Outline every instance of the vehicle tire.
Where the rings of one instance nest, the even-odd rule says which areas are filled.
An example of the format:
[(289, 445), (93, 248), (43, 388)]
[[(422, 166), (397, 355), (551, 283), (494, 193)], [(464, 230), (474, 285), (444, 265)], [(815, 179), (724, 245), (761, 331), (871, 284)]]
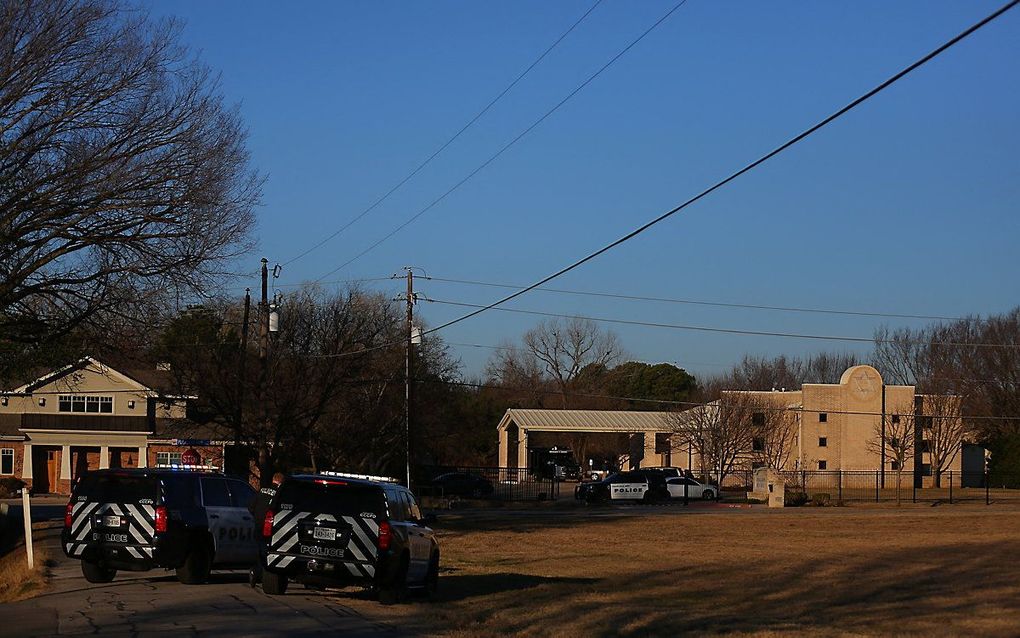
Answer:
[(406, 584), (409, 562), (406, 554), (401, 557), (399, 566), (393, 577), (392, 581), (380, 587), (379, 592), (379, 603), (386, 605), (390, 605), (402, 603), (406, 597)]
[(264, 571), (262, 580), (263, 590), (266, 594), (273, 595), (284, 595), (288, 586), (288, 579), (286, 575), (270, 571)]
[(647, 504), (656, 502), (658, 500), (655, 495), (650, 489), (643, 494), (642, 498), (642, 502)]
[(714, 500), (715, 498), (715, 494), (713, 490), (705, 490), (702, 495), (703, 500), (709, 501), (710, 500)]
[(100, 564), (88, 561), (82, 560), (81, 567), (84, 578), (90, 583), (108, 583), (114, 580), (118, 570), (106, 567)]
[(438, 590), (439, 570), (439, 555), (435, 552), (431, 558), (424, 582), (424, 594), (426, 598), (433, 599)]
[(185, 559), (184, 563), (176, 569), (176, 574), (179, 581), (184, 584), (203, 584), (208, 580), (212, 564), (212, 551), (207, 542), (203, 541), (195, 544)]

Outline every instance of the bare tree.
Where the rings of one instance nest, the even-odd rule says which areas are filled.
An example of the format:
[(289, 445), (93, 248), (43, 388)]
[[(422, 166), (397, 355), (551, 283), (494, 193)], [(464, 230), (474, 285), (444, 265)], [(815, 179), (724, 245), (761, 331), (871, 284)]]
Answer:
[(770, 358), (746, 355), (729, 373), (730, 387), (747, 390), (796, 389), (805, 383), (836, 383), (846, 369), (861, 362), (854, 353), (836, 353), (822, 352), (803, 358), (781, 355)]
[(961, 397), (957, 395), (943, 394), (927, 394), (920, 397), (919, 414), (915, 417), (919, 422), (926, 450), (928, 454), (936, 486), (941, 487), (942, 476), (950, 467), (960, 453), (964, 442), (969, 433), (966, 423), (960, 413)]
[(902, 474), (908, 461), (912, 457), (915, 447), (915, 426), (912, 414), (913, 406), (901, 406), (893, 411), (896, 416), (886, 417), (884, 426), (880, 423), (875, 426), (872, 438), (867, 441), (867, 448), (879, 456), (883, 455), (892, 462), (896, 473), (896, 491), (897, 505), (901, 504), (901, 494)]
[(753, 436), (751, 457), (756, 464), (781, 470), (785, 469), (796, 441), (797, 427), (797, 413), (789, 406), (783, 405), (762, 396), (748, 396), (748, 407), (751, 411), (751, 421)]
[[(144, 13), (113, 0), (25, 0), (0, 3), (0, 333), (11, 350), (64, 335), (104, 311), (130, 305), (156, 294), (189, 297), (209, 289), (223, 273), (227, 260), (248, 248), (262, 179), (250, 169), (244, 129), (237, 111), (224, 105), (216, 78), (179, 44), (176, 22), (148, 20)], [(0, 363), (11, 364), (11, 353)]]
[(619, 360), (624, 353), (614, 332), (601, 330), (595, 323), (587, 319), (573, 318), (543, 321), (524, 335), (523, 341), (526, 351), (544, 365), (545, 371), (552, 379), (562, 395), (562, 407), (566, 408), (568, 404), (568, 390), (571, 383), (586, 366), (593, 365), (607, 366)]
[(724, 391), (717, 400), (683, 411), (674, 413), (671, 417), (672, 438), (676, 447), (689, 449), (700, 458), (702, 476), (709, 476), (714, 474), (721, 486), (725, 478), (735, 470), (740, 462), (750, 458), (755, 436), (755, 414), (760, 413), (762, 407), (760, 401), (750, 393)]

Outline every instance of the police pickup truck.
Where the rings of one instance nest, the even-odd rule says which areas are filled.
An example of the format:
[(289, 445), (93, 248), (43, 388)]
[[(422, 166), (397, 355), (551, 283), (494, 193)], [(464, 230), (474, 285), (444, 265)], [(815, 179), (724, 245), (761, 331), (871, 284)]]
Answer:
[(286, 477), (278, 489), (262, 522), (263, 549), (262, 553), (263, 591), (272, 595), (284, 594), (291, 579), (312, 587), (360, 585), (377, 591), (381, 602), (387, 605), (401, 601), (409, 589), (417, 589), (431, 595), (437, 588), (439, 568), (439, 547), (434, 535), (411, 492), (391, 478), (330, 472)]
[(250, 568), (258, 559), (258, 531), (249, 508), (257, 493), (246, 482), (215, 472), (190, 468), (101, 469), (83, 474), (75, 485), (65, 515), (61, 547), (68, 557), (80, 560), (83, 575), (90, 583), (112, 582), (118, 570), (145, 571), (157, 568), (175, 569), (181, 583), (196, 584), (205, 582), (212, 568)]
[(630, 471), (613, 473), (601, 481), (579, 484), (575, 489), (575, 498), (590, 503), (626, 501), (637, 501), (652, 502), (669, 498), (670, 494), (666, 486), (666, 479), (661, 471), (639, 469)]

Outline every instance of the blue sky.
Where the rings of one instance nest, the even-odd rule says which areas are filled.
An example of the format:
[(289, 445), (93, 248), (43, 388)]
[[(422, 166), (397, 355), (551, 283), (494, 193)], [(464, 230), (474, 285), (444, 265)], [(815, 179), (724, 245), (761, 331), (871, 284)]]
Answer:
[[(438, 277), (528, 285), (660, 214), (848, 102), (999, 6), (997, 2), (750, 3), (691, 0), (596, 80), (492, 164), (403, 231), (326, 280), (385, 277), (413, 264)], [(1020, 217), (1020, 9), (1012, 11), (829, 128), (650, 231), (550, 285), (558, 288), (720, 302), (948, 316), (1002, 312), (1018, 304)], [(447, 140), (590, 7), (594, 0), (575, 2), (181, 2), (149, 4), (154, 14), (184, 18), (183, 40), (222, 76), (223, 91), (248, 123), (253, 162), (268, 178), (251, 267), (263, 256), (284, 263), (351, 220)], [(320, 249), (284, 267), (279, 285), (318, 279), (372, 244), (466, 176), (668, 11), (673, 2), (604, 0), (542, 63), (444, 153), (373, 212)], [(920, 325), (925, 322), (614, 300), (533, 292), (508, 307), (632, 320), (765, 331), (869, 337), (877, 324)], [(803, 354), (822, 349), (867, 350), (848, 343), (613, 326), (634, 360), (675, 362), (700, 375), (721, 371), (744, 354)], [(449, 342), (488, 345), (516, 339), (539, 318), (493, 311), (443, 331)], [(498, 289), (424, 281), (418, 289), (433, 299), (485, 304), (504, 293)], [(466, 374), (481, 373), (490, 349), (457, 346)], [(431, 326), (461, 315), (463, 309), (426, 302), (418, 310)], [(400, 284), (383, 281), (364, 285), (396, 293)]]

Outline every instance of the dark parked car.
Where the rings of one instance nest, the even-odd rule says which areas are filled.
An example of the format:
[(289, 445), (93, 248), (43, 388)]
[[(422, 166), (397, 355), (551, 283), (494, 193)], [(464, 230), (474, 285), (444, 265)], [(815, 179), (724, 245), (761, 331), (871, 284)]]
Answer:
[(484, 477), (474, 474), (463, 472), (453, 472), (437, 476), (432, 481), (433, 493), (437, 496), (458, 496), (474, 498), (481, 498), (491, 496), (494, 490), (493, 485)]

